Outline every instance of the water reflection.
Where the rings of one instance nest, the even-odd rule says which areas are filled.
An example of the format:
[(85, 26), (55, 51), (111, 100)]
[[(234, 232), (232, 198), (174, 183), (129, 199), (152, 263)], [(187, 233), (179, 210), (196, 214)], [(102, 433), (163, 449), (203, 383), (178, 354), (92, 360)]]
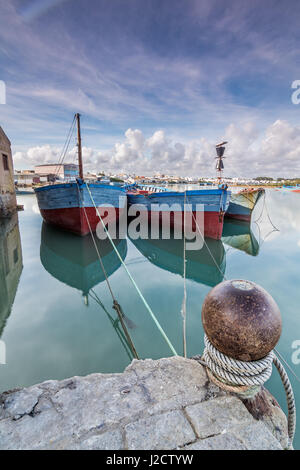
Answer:
[(244, 252), (252, 256), (257, 256), (259, 252), (259, 243), (252, 232), (250, 224), (246, 222), (235, 220), (229, 220), (224, 223), (222, 238), (223, 243), (231, 247)]
[(23, 266), (21, 243), (18, 220), (18, 215), (17, 213), (8, 219), (0, 219), (0, 302), (0, 337), (11, 312)]
[[(186, 278), (206, 285), (213, 286), (222, 281), (225, 271), (226, 265), (225, 252), (223, 244), (220, 240), (206, 239), (206, 244), (204, 244), (201, 250), (186, 250)], [(183, 275), (183, 255), (184, 245), (183, 240), (169, 239), (170, 240), (159, 239), (155, 240), (151, 239), (144, 240), (140, 239), (135, 240), (131, 239), (138, 250), (153, 264), (172, 273)]]
[[(238, 221), (225, 221), (224, 226), (222, 240), (205, 239), (205, 243), (201, 250), (186, 250), (186, 278), (208, 286), (214, 286), (223, 280), (226, 267), (226, 253), (224, 248), (224, 244), (253, 256), (257, 256), (259, 252), (259, 244), (252, 231), (249, 223)], [(182, 239), (180, 240), (172, 238), (167, 240), (161, 238), (157, 239), (150, 239), (150, 234), (147, 240), (140, 238), (136, 240), (130, 238), (132, 242), (139, 251), (144, 256), (153, 264), (172, 273), (183, 275), (183, 258), (184, 244)]]
[[(100, 264), (96, 250), (91, 236), (79, 237), (71, 233), (62, 231), (55, 228), (43, 222), (41, 236), (40, 256), (42, 264), (47, 271), (55, 278), (64, 283), (81, 291), (86, 300), (90, 290), (97, 285), (105, 280), (105, 276)], [(108, 278), (120, 267), (121, 263), (109, 240), (99, 240), (96, 236), (95, 239), (98, 250), (101, 256), (104, 268)], [(127, 243), (126, 239), (116, 239), (114, 242), (123, 260), (127, 257)]]

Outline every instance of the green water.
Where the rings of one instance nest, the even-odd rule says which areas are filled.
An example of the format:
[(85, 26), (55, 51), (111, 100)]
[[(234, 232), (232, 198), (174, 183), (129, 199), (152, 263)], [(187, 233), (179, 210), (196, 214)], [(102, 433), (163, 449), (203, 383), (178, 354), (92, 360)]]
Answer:
[[(18, 198), (19, 204), (24, 204), (25, 210), (17, 215), (19, 220), (11, 221), (9, 226), (2, 224), (0, 232), (0, 335), (6, 347), (6, 365), (0, 365), (1, 390), (30, 385), (49, 379), (61, 379), (75, 375), (84, 375), (95, 372), (122, 372), (131, 360), (132, 356), (116, 314), (90, 237), (84, 239), (60, 232), (42, 223), (34, 194)], [(187, 272), (187, 355), (191, 356), (203, 352), (203, 331), (201, 323), (201, 306), (206, 295), (212, 287), (222, 280), (222, 276), (253, 280), (262, 286), (274, 297), (282, 313), (283, 330), (278, 349), (300, 377), (300, 365), (292, 362), (293, 342), (300, 339), (300, 272), (300, 194), (267, 191), (267, 206), (258, 223), (252, 223), (251, 229), (245, 224), (225, 223), (222, 241), (209, 240), (208, 247), (198, 252), (188, 252)], [(183, 297), (183, 278), (182, 243), (177, 240), (133, 241), (126, 239), (117, 242), (118, 248), (130, 271), (178, 353), (183, 353), (181, 306)], [(126, 315), (130, 334), (140, 358), (158, 358), (171, 355), (170, 351), (107, 241), (99, 245), (112, 288)], [(276, 370), (266, 385), (286, 411), (285, 395)], [(300, 384), (289, 373), (296, 397), (296, 403), (300, 401)], [(253, 215), (253, 220), (261, 216), (262, 200)], [(300, 449), (300, 431), (294, 445)], [(279, 231), (275, 232), (267, 214)], [(220, 267), (211, 260), (210, 251)], [(104, 308), (95, 300), (97, 296)]]

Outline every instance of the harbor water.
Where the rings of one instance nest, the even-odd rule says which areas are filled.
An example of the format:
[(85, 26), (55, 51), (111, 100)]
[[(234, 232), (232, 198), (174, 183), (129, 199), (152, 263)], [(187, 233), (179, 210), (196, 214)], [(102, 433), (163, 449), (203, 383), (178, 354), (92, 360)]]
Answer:
[[(112, 307), (112, 300), (90, 235), (83, 238), (63, 232), (43, 223), (34, 194), (19, 195), (18, 204), (24, 205), (24, 210), (8, 222), (1, 222), (0, 237), (0, 274), (1, 278), (0, 297), (0, 327), (2, 356), (5, 355), (5, 364), (0, 364), (0, 391), (31, 385), (50, 379), (62, 379), (76, 375), (82, 376), (95, 372), (122, 372), (134, 357), (116, 312)], [(254, 211), (251, 225), (231, 220), (225, 221), (222, 241), (207, 240), (201, 251), (187, 251), (186, 274), (187, 303), (186, 308), (186, 344), (188, 357), (201, 353), (204, 347), (201, 314), (202, 303), (209, 290), (224, 279), (249, 279), (264, 287), (274, 298), (282, 312), (283, 330), (277, 349), (296, 373), (300, 377), (300, 214), (299, 210), (300, 194), (269, 189)], [(115, 242), (121, 256), (168, 337), (179, 355), (183, 355), (183, 317), (181, 312), (184, 292), (183, 265), (183, 240), (133, 240), (128, 237)], [(133, 286), (124, 268), (108, 241), (97, 241), (111, 286), (117, 300), (122, 307), (126, 326), (139, 357), (156, 359), (173, 355)], [(266, 385), (286, 412), (285, 393), (276, 369)], [(296, 404), (300, 402), (300, 384), (287, 369), (295, 392)], [(300, 450), (300, 426), (293, 445)]]

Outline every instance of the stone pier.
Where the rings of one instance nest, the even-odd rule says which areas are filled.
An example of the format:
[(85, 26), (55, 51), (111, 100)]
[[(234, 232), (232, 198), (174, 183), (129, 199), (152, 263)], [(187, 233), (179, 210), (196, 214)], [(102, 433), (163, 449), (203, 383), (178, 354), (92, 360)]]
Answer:
[(145, 449), (156, 450), (253, 449), (280, 450), (286, 447), (287, 439), (287, 426), (285, 416), (274, 399), (267, 391), (263, 391), (260, 400), (265, 411), (254, 418), (240, 399), (221, 390), (216, 386), (209, 382), (205, 369), (195, 360), (178, 357), (156, 360), (134, 360), (122, 374), (94, 374), (83, 377), (75, 377), (61, 381), (52, 380), (27, 388), (5, 392), (0, 397), (0, 449), (77, 449), (138, 450)]

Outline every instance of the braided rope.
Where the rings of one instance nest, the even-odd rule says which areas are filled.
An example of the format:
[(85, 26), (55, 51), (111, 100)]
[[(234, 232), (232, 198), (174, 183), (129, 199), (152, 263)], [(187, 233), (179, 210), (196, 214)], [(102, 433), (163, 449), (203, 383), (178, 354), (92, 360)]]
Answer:
[(216, 349), (205, 334), (205, 349), (203, 355), (208, 368), (219, 377), (232, 385), (252, 386), (261, 385), (267, 381), (270, 377), (272, 372), (272, 365), (274, 354), (271, 352), (261, 360), (248, 362), (233, 359), (227, 356)]
[(287, 403), (288, 411), (288, 429), (289, 441), (288, 448), (290, 449), (292, 448), (296, 427), (296, 413), (295, 400), (293, 390), (287, 374), (283, 366), (278, 357), (274, 355), (274, 364), (277, 369), (282, 381), (286, 394)]
[(261, 386), (271, 377), (273, 362), (279, 373), (285, 390), (288, 409), (288, 434), (289, 440), (288, 445), (288, 449), (292, 448), (293, 441), (296, 427), (296, 413), (294, 393), (286, 371), (278, 358), (272, 350), (267, 356), (259, 360), (248, 362), (233, 359), (217, 350), (209, 340), (205, 333), (204, 339), (205, 345), (203, 356), (209, 377), (215, 383), (221, 388), (227, 391), (236, 393), (244, 399), (253, 397), (259, 391)]

